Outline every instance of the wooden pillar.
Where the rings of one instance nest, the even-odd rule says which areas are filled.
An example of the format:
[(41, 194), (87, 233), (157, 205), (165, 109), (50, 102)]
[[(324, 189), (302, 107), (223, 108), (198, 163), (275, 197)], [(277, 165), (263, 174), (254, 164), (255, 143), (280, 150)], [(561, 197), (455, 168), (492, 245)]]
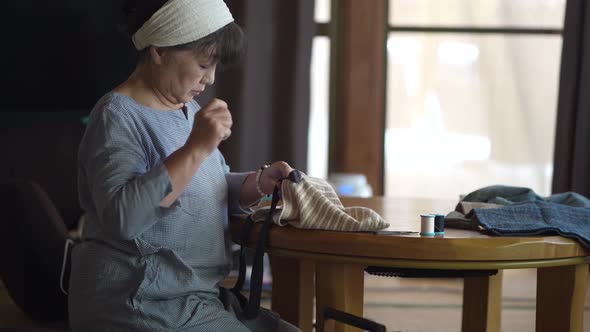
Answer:
[(334, 64), (332, 68), (331, 109), (330, 172), (362, 173), (366, 175), (375, 195), (383, 194), (385, 105), (386, 51), (387, 23), (387, 0), (360, 1), (356, 0), (338, 0), (333, 11), (332, 55)]

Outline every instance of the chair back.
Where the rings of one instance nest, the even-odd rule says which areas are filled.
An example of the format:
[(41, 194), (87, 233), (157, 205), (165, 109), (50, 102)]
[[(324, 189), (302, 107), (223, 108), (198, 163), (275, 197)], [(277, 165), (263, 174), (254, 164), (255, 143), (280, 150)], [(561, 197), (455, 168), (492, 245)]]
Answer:
[(60, 291), (60, 281), (64, 244), (68, 237), (67, 229), (53, 202), (39, 185), (32, 181), (20, 179), (10, 179), (0, 182), (0, 276), (9, 294), (22, 311), (31, 318), (38, 321), (66, 321), (68, 316), (67, 309), (67, 296)]

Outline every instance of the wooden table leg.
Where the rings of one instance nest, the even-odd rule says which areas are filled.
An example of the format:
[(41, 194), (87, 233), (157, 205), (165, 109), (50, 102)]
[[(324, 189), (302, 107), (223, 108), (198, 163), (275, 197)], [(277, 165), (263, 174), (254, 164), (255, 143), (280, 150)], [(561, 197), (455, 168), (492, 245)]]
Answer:
[[(325, 308), (330, 307), (355, 315), (362, 317), (363, 312), (364, 272), (364, 266), (356, 265), (329, 263), (322, 262), (316, 265), (316, 331), (323, 332), (323, 313)], [(361, 330), (336, 322), (334, 325), (334, 331), (343, 332), (361, 331)]]
[(539, 268), (537, 272), (536, 332), (547, 331), (574, 332), (583, 330), (583, 320), (585, 296), (586, 292), (588, 276), (588, 264), (580, 264), (580, 265), (543, 268)]
[(500, 269), (496, 275), (479, 277), (466, 277), (464, 281), (462, 323), (462, 331), (467, 332), (474, 331), (497, 332), (501, 331), (501, 305), (502, 283), (502, 272)]
[(313, 328), (314, 269), (314, 263), (311, 261), (299, 260), (291, 258), (282, 257), (278, 258), (270, 256), (270, 262), (273, 279), (271, 301), (271, 306), (272, 310), (280, 314), (281, 318), (297, 326), (304, 332), (311, 332)]

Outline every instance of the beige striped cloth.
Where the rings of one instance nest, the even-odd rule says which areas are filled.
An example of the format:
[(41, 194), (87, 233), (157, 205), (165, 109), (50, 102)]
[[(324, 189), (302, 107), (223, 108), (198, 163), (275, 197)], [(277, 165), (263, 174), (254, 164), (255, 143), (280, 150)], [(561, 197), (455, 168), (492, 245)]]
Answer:
[[(289, 181), (283, 181), (281, 190), (282, 206), (278, 208), (273, 216), (274, 223), (280, 226), (291, 225), (298, 228), (343, 231), (376, 231), (389, 226), (377, 212), (365, 207), (344, 207), (332, 187), (324, 180), (303, 175), (301, 181), (297, 183)], [(254, 221), (262, 221), (266, 219), (270, 207), (266, 206), (257, 209), (252, 216)]]

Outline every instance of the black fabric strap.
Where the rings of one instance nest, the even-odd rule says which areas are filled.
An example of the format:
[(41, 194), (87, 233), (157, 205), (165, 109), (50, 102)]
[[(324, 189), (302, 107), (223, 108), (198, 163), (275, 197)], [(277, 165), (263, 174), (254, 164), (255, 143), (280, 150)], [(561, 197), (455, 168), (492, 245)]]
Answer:
[[(251, 215), (247, 218), (245, 227), (243, 229), (240, 244), (241, 245), (239, 263), (239, 275), (235, 285), (231, 290), (240, 302), (240, 304), (243, 309), (245, 317), (249, 319), (257, 317), (259, 311), (262, 289), (264, 269), (264, 265), (263, 260), (268, 240), (268, 234), (273, 222), (272, 218), (276, 210), (277, 205), (280, 198), (280, 186), (276, 185), (272, 195), (272, 203), (268, 214), (259, 232), (252, 271), (250, 281), (250, 294), (247, 300), (241, 293), (245, 279), (246, 271), (246, 248), (254, 223)], [(299, 182), (302, 176), (298, 170), (293, 170), (285, 179), (295, 183)]]
[(278, 186), (274, 188), (272, 199), (272, 204), (266, 219), (262, 226), (258, 236), (253, 266), (250, 281), (250, 294), (248, 303), (244, 311), (245, 316), (250, 319), (257, 317), (259, 311), (262, 289), (264, 269), (263, 263), (263, 259), (266, 248), (270, 228), (273, 222), (272, 218), (276, 209), (279, 198), (279, 188)]
[(246, 220), (245, 226), (242, 231), (242, 236), (240, 240), (240, 244), (239, 265), (239, 273), (238, 278), (235, 285), (231, 290), (240, 302), (241, 307), (244, 309), (247, 303), (247, 299), (242, 295), (241, 291), (245, 280), (246, 272), (246, 248), (249, 237), (254, 224), (254, 220), (253, 220), (251, 215), (249, 215)]

